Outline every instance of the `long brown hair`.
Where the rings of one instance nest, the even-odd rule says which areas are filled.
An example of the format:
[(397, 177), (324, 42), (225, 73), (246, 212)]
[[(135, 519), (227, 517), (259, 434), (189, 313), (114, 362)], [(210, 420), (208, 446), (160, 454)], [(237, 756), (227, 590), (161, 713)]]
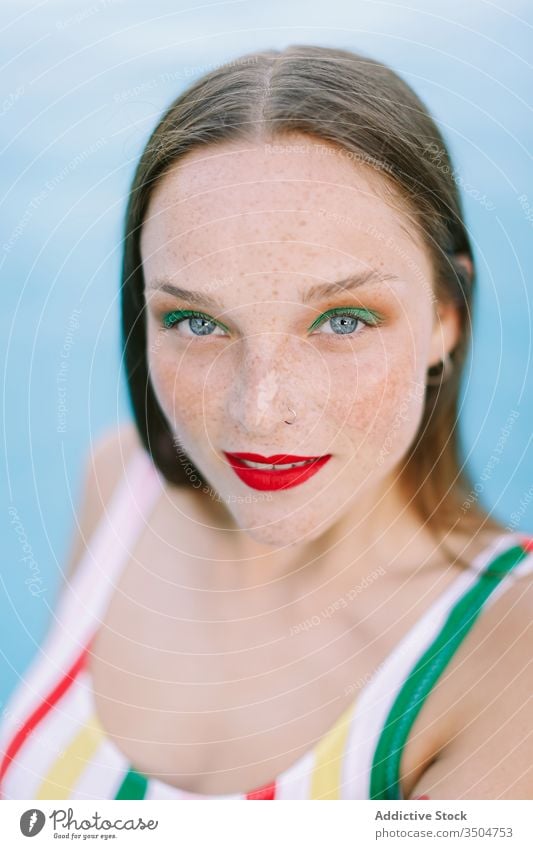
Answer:
[[(295, 132), (335, 145), (354, 159), (376, 168), (393, 189), (422, 238), (434, 265), (434, 298), (455, 303), (460, 311), (462, 334), (451, 356), (454, 368), (449, 378), (425, 389), (425, 405), (420, 427), (398, 475), (405, 496), (443, 549), (449, 552), (443, 539), (453, 530), (473, 536), (484, 527), (501, 533), (502, 527), (468, 494), (475, 491), (460, 459), (457, 410), (461, 373), (469, 345), (475, 275), (474, 260), (451, 162), (442, 136), (423, 102), (397, 74), (381, 62), (345, 50), (296, 44), (281, 51), (269, 50), (245, 55), (199, 78), (173, 101), (156, 126), (143, 151), (133, 179), (126, 213), (122, 289), (122, 330), (126, 377), (135, 420), (141, 440), (165, 478), (174, 485), (190, 485), (191, 479), (206, 483), (198, 469), (184, 456), (157, 401), (148, 373), (143, 273), (140, 250), (140, 234), (151, 193), (168, 168), (188, 152), (199, 147), (232, 140), (274, 140)], [(471, 260), (474, 273), (470, 276), (456, 257), (461, 253)]]

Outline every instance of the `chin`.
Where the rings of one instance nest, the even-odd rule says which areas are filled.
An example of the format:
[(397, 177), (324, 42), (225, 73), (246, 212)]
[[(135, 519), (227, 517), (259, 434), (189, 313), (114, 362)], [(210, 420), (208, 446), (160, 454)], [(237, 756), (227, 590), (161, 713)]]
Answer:
[(298, 516), (297, 512), (287, 515), (286, 509), (278, 519), (264, 506), (259, 511), (255, 509), (250, 513), (245, 510), (231, 510), (237, 526), (251, 539), (259, 545), (275, 548), (297, 546), (317, 539), (324, 533), (325, 527), (318, 528), (318, 516), (313, 519), (307, 512), (305, 516)]

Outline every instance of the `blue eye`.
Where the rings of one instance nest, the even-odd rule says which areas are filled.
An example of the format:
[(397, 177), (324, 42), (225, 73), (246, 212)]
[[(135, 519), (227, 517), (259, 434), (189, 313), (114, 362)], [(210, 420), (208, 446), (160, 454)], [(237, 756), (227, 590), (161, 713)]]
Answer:
[(188, 328), (192, 334), (183, 334), (192, 338), (192, 336), (203, 336), (212, 335), (217, 326), (220, 330), (222, 326), (217, 324), (215, 321), (205, 314), (192, 310), (178, 310), (164, 315), (163, 322), (164, 327), (169, 328), (178, 327), (188, 321)]
[(326, 331), (326, 335), (355, 335), (356, 328), (361, 324), (370, 327), (377, 326), (382, 323), (383, 317), (373, 311), (360, 308), (341, 307), (329, 310), (318, 318), (311, 326), (310, 331), (323, 325), (332, 327), (331, 332)]

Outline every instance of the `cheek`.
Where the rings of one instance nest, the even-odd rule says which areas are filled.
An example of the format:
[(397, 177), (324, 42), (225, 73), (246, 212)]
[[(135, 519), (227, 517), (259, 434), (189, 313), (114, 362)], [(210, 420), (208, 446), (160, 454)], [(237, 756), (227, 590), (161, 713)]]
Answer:
[(174, 351), (170, 351), (168, 346), (164, 343), (157, 347), (149, 349), (149, 356), (148, 360), (151, 383), (160, 406), (171, 425), (180, 428), (205, 415), (205, 411), (203, 405), (205, 400), (201, 377), (196, 368), (194, 371), (187, 367), (186, 357), (179, 355)]
[(401, 458), (408, 449), (417, 431), (423, 411), (425, 391), (424, 384), (420, 382), (419, 370), (407, 347), (393, 353), (382, 351), (380, 356), (375, 356), (367, 362), (360, 362), (355, 368), (338, 370), (330, 408), (331, 418), (338, 423), (338, 432), (342, 431), (349, 443), (349, 453), (368, 469), (384, 463), (386, 458), (391, 463)]

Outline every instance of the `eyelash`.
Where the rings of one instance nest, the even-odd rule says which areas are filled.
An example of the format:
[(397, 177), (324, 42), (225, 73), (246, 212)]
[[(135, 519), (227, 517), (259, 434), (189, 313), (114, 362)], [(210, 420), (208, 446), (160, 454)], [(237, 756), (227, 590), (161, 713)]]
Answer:
[[(358, 321), (366, 327), (372, 328), (380, 325), (384, 319), (379, 313), (362, 308), (344, 307), (339, 307), (328, 310), (312, 323), (310, 330), (315, 329), (332, 318), (339, 316), (346, 316), (358, 319)], [(184, 321), (191, 318), (202, 318), (210, 322), (223, 329), (229, 329), (217, 322), (207, 314), (193, 310), (176, 310), (164, 315), (162, 321), (163, 325), (167, 330), (176, 327)], [(345, 335), (350, 336), (358, 335), (361, 331), (355, 330), (345, 334), (339, 333), (324, 334), (326, 335), (337, 336), (341, 337)], [(193, 334), (190, 338), (205, 336), (211, 336), (214, 334)]]

